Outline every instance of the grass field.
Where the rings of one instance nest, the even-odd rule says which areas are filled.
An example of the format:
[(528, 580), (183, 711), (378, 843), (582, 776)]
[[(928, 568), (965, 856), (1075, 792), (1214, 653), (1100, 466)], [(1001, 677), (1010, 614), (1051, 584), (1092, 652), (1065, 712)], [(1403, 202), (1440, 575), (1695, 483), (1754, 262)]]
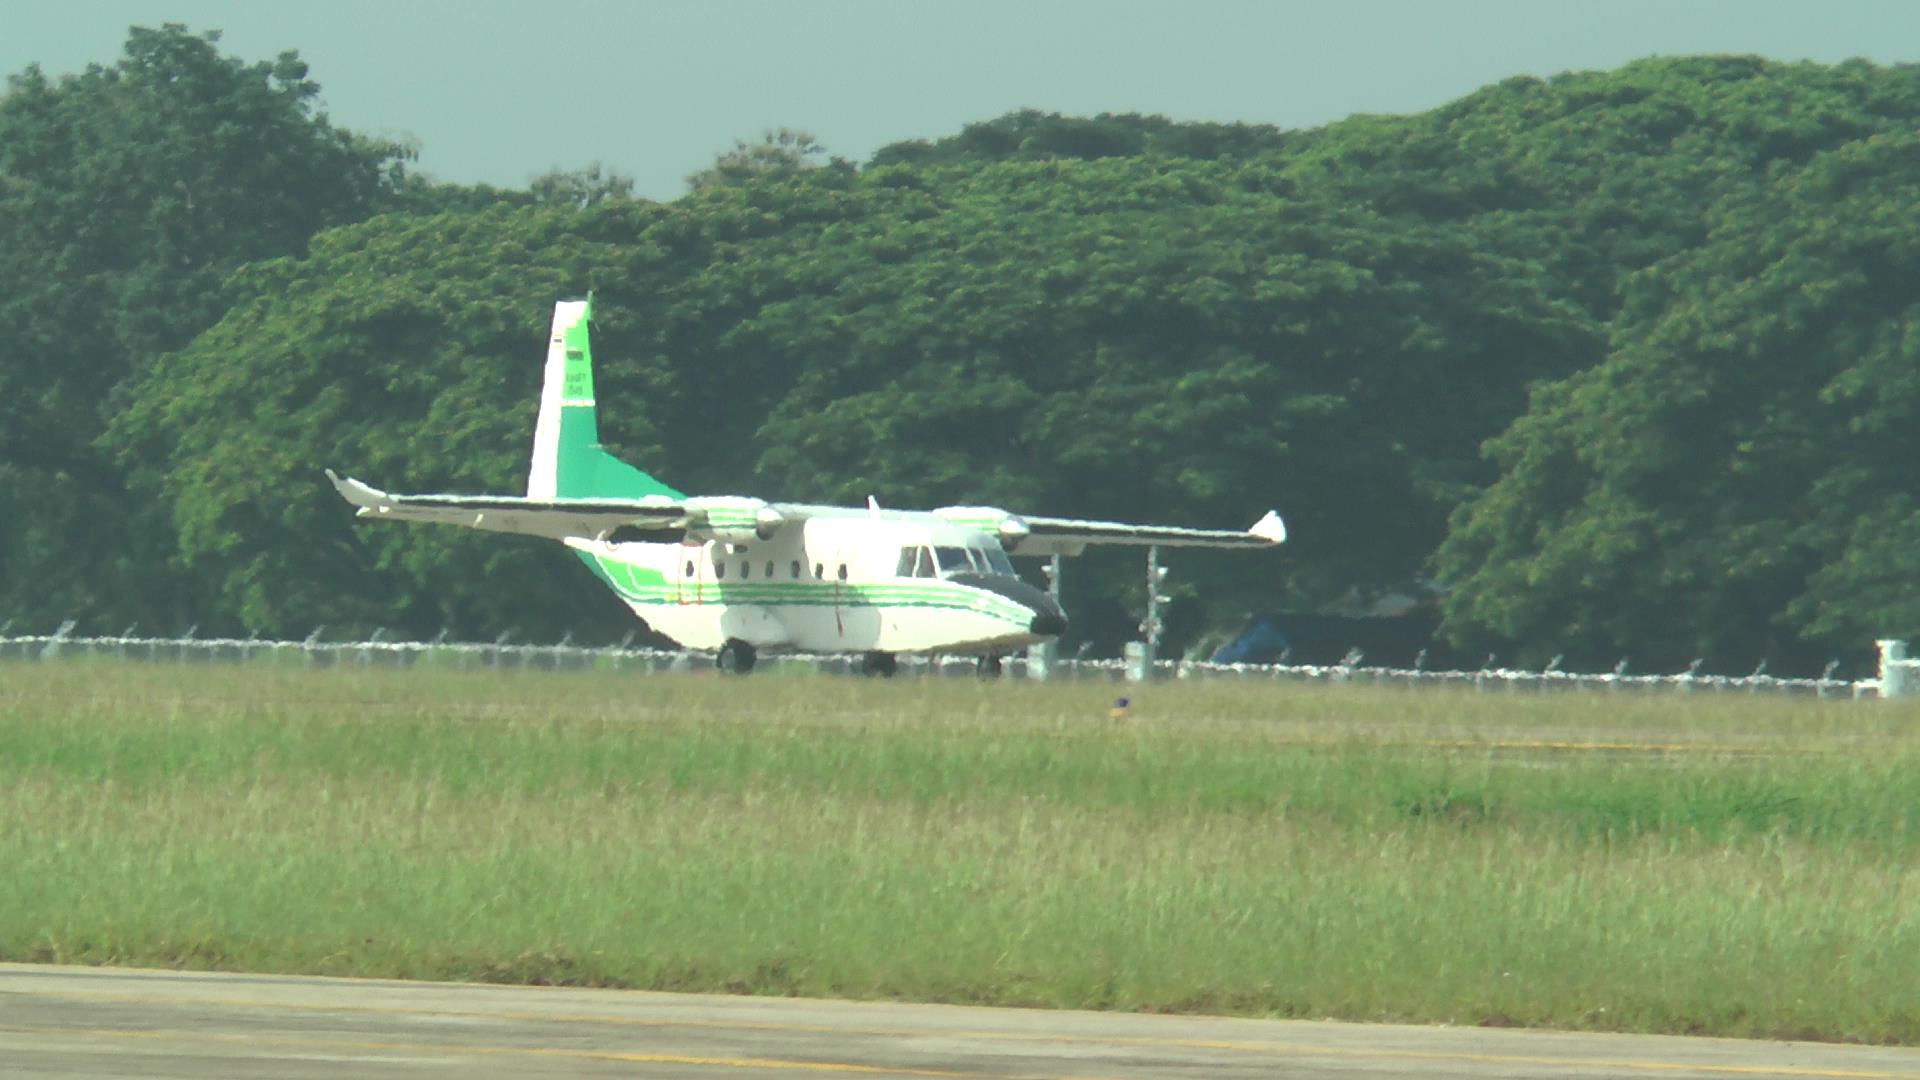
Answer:
[(163, 666), (81, 661), (0, 666), (0, 958), (1014, 1004), (1920, 1042), (1920, 710), (1894, 704), (1736, 696), (1506, 695), (1273, 684), (1183, 683), (1145, 688), (1125, 721), (1108, 717), (1114, 686), (834, 679)]

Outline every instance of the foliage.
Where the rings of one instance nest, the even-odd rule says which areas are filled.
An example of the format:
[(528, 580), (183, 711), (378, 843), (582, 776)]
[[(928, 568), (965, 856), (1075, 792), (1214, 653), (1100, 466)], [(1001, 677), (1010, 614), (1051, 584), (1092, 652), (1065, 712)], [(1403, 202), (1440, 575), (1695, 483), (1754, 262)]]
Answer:
[(1877, 637), (1920, 635), (1920, 523), (1911, 463), (1920, 449), (1920, 293), (1915, 286), (1920, 257), (1909, 222), (1920, 193), (1920, 138), (1905, 133), (1880, 135), (1835, 149), (1744, 197), (1726, 200), (1707, 217), (1705, 243), (1634, 278), (1607, 362), (1536, 396), (1527, 414), (1490, 446), (1502, 478), (1460, 512), (1438, 562), (1454, 585), (1447, 614), (1458, 631), (1545, 643), (1596, 658), (1616, 649), (1659, 656), (1783, 657), (1804, 666)]
[(10, 78), (0, 104), (0, 493), (10, 512), (0, 519), (0, 613), (43, 623), (75, 613), (182, 625), (197, 618), (197, 601), (169, 570), (167, 535), (144, 506), (128, 502), (120, 467), (93, 445), (127, 380), (154, 357), (185, 344), (225, 312), (224, 276), (253, 259), (299, 253), (314, 232), (379, 210), (402, 181), (403, 149), (338, 130), (312, 108), (318, 89), (296, 52), (248, 65), (217, 51), (218, 34), (195, 35), (172, 23), (159, 29), (133, 28), (118, 63), (51, 80), (36, 66)]
[[(733, 148), (717, 156), (714, 164), (685, 178), (690, 190), (696, 192), (714, 187), (743, 184), (762, 179), (787, 175), (803, 170), (822, 167), (821, 157), (826, 156), (826, 150), (811, 133), (781, 127), (765, 131), (759, 141), (735, 140)], [(837, 168), (847, 168), (847, 162), (833, 157), (830, 162)]]
[(868, 162), (869, 167), (902, 164), (929, 166), (973, 162), (1151, 156), (1212, 160), (1225, 158), (1244, 159), (1285, 149), (1291, 135), (1267, 125), (1227, 124), (1199, 122), (1176, 123), (1163, 116), (1105, 113), (1086, 119), (1024, 108), (989, 121), (967, 124), (959, 134), (933, 141), (909, 140), (882, 147)]
[(600, 162), (595, 162), (583, 169), (568, 171), (555, 170), (543, 174), (530, 181), (529, 190), (533, 201), (538, 204), (569, 206), (580, 209), (611, 199), (633, 199), (634, 179), (627, 175), (603, 171)]
[[(633, 234), (625, 219), (660, 215), (649, 203), (613, 203), (597, 231), (568, 209), (498, 207), (482, 214), (392, 215), (316, 237), (308, 256), (255, 263), (230, 281), (236, 303), (228, 317), (186, 349), (155, 364), (134, 403), (117, 418), (112, 436), (141, 496), (170, 510), (183, 562), (208, 581), (221, 607), (250, 629), (302, 634), (318, 623), (363, 630), (390, 625), (430, 634), (448, 626), (472, 634), (516, 630), (554, 640), (566, 629), (597, 625), (581, 601), (599, 598), (596, 590), (547, 584), (565, 564), (539, 543), (454, 530), (358, 529), (319, 470), (328, 464), (387, 483), (450, 491), (510, 491), (522, 487), (550, 299), (618, 272), (617, 242)], [(599, 627), (610, 628), (619, 609), (609, 594)]]

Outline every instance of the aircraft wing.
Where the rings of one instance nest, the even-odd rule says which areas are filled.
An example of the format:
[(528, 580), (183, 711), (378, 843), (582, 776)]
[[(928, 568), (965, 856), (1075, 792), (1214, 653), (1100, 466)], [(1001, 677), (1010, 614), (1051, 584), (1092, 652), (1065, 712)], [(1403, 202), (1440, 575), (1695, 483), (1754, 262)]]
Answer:
[(642, 534), (632, 538), (678, 540), (698, 516), (683, 502), (662, 497), (597, 499), (587, 498), (532, 498), (512, 496), (414, 495), (389, 494), (352, 478), (343, 478), (328, 470), (327, 476), (344, 499), (358, 508), (356, 516), (392, 520), (449, 524), (478, 529), (551, 538), (620, 539), (613, 531), (636, 529)]
[(1259, 548), (1275, 546), (1286, 539), (1285, 524), (1276, 512), (1270, 511), (1247, 530), (1214, 530), (1021, 515), (1028, 531), (1013, 550), (1017, 555), (1079, 555), (1089, 544), (1109, 544), (1172, 547)]

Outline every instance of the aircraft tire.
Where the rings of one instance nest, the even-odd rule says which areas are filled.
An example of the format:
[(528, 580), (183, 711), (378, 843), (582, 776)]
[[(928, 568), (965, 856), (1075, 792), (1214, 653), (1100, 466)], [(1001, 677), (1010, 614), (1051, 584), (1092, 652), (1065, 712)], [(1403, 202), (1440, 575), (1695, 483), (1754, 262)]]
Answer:
[(752, 671), (755, 664), (756, 654), (754, 647), (749, 643), (739, 639), (729, 639), (721, 647), (716, 657), (716, 666), (721, 673), (744, 675)]
[(1001, 677), (1003, 673), (1003, 658), (996, 654), (987, 654), (979, 657), (977, 664), (977, 674), (984, 679), (996, 679)]
[(893, 678), (897, 671), (897, 659), (893, 654), (884, 652), (869, 652), (862, 656), (860, 664), (860, 673), (869, 677)]

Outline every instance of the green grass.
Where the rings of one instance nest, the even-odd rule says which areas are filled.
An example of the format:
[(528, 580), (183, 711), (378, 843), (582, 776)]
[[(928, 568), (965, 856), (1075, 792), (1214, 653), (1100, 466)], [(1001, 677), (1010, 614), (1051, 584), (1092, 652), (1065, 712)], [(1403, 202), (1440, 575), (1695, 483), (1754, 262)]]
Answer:
[(1920, 738), (1920, 711), (1894, 704), (1735, 696), (1508, 695), (1248, 683), (1181, 683), (1144, 689), (1126, 721), (1108, 718), (1114, 686), (474, 671), (162, 666), (77, 661), (0, 669), (0, 958), (1088, 1007), (1920, 1042)]

